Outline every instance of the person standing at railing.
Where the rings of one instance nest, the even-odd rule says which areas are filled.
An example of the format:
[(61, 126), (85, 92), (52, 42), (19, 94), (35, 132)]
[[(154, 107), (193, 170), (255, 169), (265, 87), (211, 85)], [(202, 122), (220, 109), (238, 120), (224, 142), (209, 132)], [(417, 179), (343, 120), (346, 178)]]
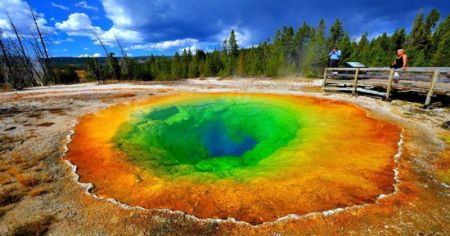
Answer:
[(337, 68), (342, 54), (341, 49), (340, 51), (337, 47), (333, 47), (332, 51), (329, 53), (330, 63), (330, 67), (333, 68)]
[[(391, 68), (398, 69), (406, 70), (407, 68), (408, 58), (406, 54), (404, 49), (401, 49), (397, 50), (397, 56), (396, 58), (391, 65)], [(399, 77), (399, 73), (395, 71), (394, 76), (395, 77)], [(398, 80), (395, 80), (395, 82), (398, 82)]]

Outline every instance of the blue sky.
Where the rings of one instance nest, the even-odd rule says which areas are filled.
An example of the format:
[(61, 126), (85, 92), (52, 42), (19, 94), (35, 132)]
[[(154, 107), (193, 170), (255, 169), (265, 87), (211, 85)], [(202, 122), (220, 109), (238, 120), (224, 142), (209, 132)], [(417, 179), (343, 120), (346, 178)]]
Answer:
[[(218, 48), (231, 29), (236, 29), (239, 44), (244, 47), (249, 47), (273, 36), (277, 28), (287, 25), (297, 28), (305, 21), (309, 24), (316, 26), (319, 20), (323, 17), (329, 26), (338, 18), (344, 22), (344, 28), (356, 41), (364, 32), (368, 32), (370, 37), (374, 37), (383, 32), (392, 33), (397, 27), (405, 27), (409, 30), (416, 15), (422, 9), (427, 14), (431, 8), (438, 8), (443, 18), (450, 13), (450, 3), (446, 0), (387, 0), (370, 1), (348, 0), (344, 1), (332, 0), (176, 0), (52, 0), (48, 1), (29, 0), (38, 16), (38, 20), (47, 38), (50, 54), (54, 56), (97, 56), (103, 54), (103, 50), (92, 36), (91, 30), (95, 30), (106, 43), (109, 50), (119, 53), (114, 37), (118, 37), (130, 55), (134, 56), (151, 55), (171, 55), (175, 52), (184, 48), (211, 50)], [(0, 8), (7, 11), (24, 34), (30, 33), (31, 24), (30, 13), (24, 0), (0, 0)], [(0, 28), (6, 38), (10, 30), (4, 12), (0, 10)]]

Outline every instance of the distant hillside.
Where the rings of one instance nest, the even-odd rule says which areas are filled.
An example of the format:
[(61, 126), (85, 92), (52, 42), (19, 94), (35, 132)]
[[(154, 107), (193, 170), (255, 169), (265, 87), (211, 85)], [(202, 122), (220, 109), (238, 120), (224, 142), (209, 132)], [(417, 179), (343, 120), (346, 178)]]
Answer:
[[(86, 63), (88, 59), (87, 57), (55, 57), (51, 59), (53, 63), (55, 66), (60, 68), (62, 67), (71, 66), (82, 69), (86, 69)], [(145, 56), (143, 57), (133, 57), (133, 59), (139, 61), (143, 61), (147, 60), (150, 56)], [(97, 59), (101, 65), (102, 64), (105, 63), (106, 59), (105, 57), (98, 57)], [(122, 58), (118, 57), (119, 61)]]
[[(82, 57), (54, 57), (56, 58), (52, 58), (52, 61), (55, 66), (58, 67), (73, 66), (77, 68), (86, 68), (86, 63), (88, 58)], [(100, 63), (104, 63), (105, 62), (105, 58), (103, 56), (102, 58), (98, 58), (98, 59)]]

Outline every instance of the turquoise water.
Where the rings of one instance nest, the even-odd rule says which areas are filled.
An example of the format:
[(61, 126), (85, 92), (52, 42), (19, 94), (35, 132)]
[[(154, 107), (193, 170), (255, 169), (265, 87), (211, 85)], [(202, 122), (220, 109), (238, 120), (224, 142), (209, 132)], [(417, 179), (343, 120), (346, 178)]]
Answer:
[(247, 98), (228, 98), (230, 99), (201, 100), (161, 107), (147, 111), (144, 110), (135, 114), (133, 121), (123, 125), (114, 139), (117, 146), (126, 153), (129, 158), (138, 165), (162, 176), (183, 176), (195, 173), (211, 173), (219, 177), (232, 176), (246, 168), (255, 168), (261, 160), (268, 158), (279, 149), (284, 147), (297, 136), (297, 133), (301, 126), (298, 122), (298, 114), (284, 107)]

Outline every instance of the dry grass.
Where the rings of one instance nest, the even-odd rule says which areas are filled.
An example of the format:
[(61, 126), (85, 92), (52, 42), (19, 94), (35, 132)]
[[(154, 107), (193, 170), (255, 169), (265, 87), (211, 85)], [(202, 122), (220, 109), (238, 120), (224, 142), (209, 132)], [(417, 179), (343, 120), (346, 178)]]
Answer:
[(38, 185), (39, 184), (39, 180), (34, 174), (30, 173), (28, 173), (24, 174), (20, 172), (15, 168), (11, 168), (10, 173), (17, 181), (19, 183), (24, 187), (33, 187)]
[(53, 125), (56, 123), (50, 122), (44, 122), (39, 124), (36, 126), (44, 127), (48, 127)]
[(6, 92), (13, 91), (15, 90), (8, 85), (8, 84), (3, 83), (1, 84), (0, 85), (0, 92)]
[(39, 180), (34, 177), (33, 175), (29, 174), (20, 174), (16, 176), (16, 178), (21, 185), (25, 187), (33, 187), (39, 184)]
[(54, 219), (52, 216), (44, 216), (39, 219), (32, 222), (27, 223), (20, 225), (17, 227), (11, 230), (11, 235), (19, 236), (20, 235), (34, 235), (36, 236), (45, 235)]
[(16, 189), (12, 188), (7, 188), (9, 189), (4, 189), (0, 195), (0, 205), (1, 207), (10, 205), (11, 204), (15, 203), (21, 200), (23, 196), (23, 193), (17, 191)]
[(75, 71), (78, 76), (80, 80), (80, 84), (81, 83), (89, 82), (87, 78), (87, 72), (84, 70), (77, 70)]
[(13, 155), (13, 163), (17, 165), (19, 165), (25, 163), (25, 161), (21, 156), (16, 154), (17, 155)]
[(42, 163), (42, 161), (48, 158), (51, 154), (48, 152), (44, 153), (38, 155), (32, 159), (30, 164), (34, 166), (38, 165), (38, 164)]
[(175, 91), (172, 89), (158, 89), (157, 91), (160, 93), (165, 93)]
[(35, 188), (30, 191), (29, 194), (31, 197), (35, 197), (44, 195), (48, 193), (47, 189), (46, 189), (42, 187), (37, 187), (39, 188)]
[(28, 115), (27, 116), (27, 117), (32, 118), (41, 118), (42, 116), (42, 114), (40, 113), (32, 113)]
[(44, 173), (41, 177), (41, 182), (49, 183), (53, 181), (53, 176), (49, 175), (48, 173)]
[(134, 97), (137, 95), (134, 93), (119, 93), (121, 94), (117, 94), (110, 96), (113, 98), (123, 98)]
[(8, 173), (1, 173), (0, 176), (0, 186), (8, 185), (9, 184), (13, 182), (13, 177)]

